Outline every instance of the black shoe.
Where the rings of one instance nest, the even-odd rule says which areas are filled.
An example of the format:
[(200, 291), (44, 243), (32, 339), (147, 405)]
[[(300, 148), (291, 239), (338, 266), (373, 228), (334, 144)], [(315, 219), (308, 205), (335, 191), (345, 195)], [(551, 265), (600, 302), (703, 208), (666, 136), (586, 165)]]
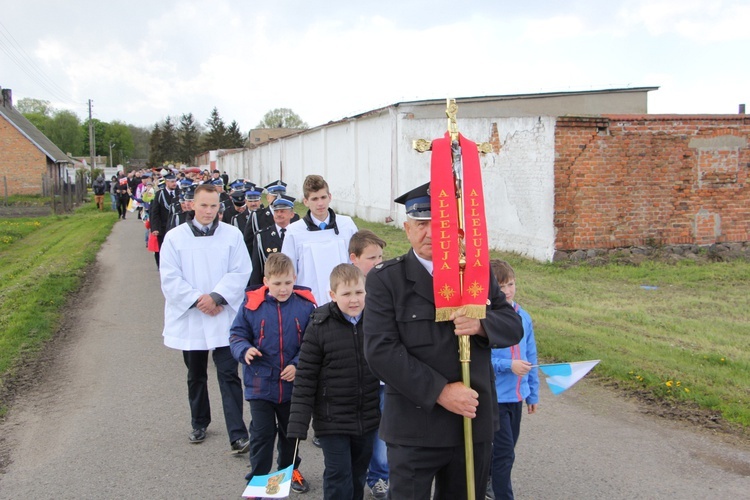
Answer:
[(309, 484), (304, 478), (298, 469), (293, 469), (293, 472), (291, 484), (291, 490), (297, 493), (307, 493), (310, 488)]
[(322, 446), (318, 438), (317, 437), (313, 437), (312, 440), (313, 445), (319, 448), (322, 448)]
[(200, 443), (204, 441), (206, 437), (206, 428), (197, 428), (192, 431), (189, 436), (189, 442), (195, 444)]
[(231, 449), (233, 454), (243, 454), (248, 452), (250, 447), (250, 442), (248, 438), (241, 438), (231, 443)]

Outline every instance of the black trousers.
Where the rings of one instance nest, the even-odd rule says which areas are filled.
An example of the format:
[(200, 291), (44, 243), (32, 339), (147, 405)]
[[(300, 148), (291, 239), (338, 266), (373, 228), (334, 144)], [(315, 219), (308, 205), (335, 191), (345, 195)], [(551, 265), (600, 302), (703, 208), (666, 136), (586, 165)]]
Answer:
[(361, 435), (349, 435), (339, 434), (318, 436), (323, 450), (325, 467), (323, 480), (324, 500), (330, 500), (349, 499), (360, 500), (364, 499), (364, 488), (367, 469), (371, 456), (376, 429)]
[[(164, 240), (164, 236), (161, 232), (157, 237), (158, 245), (160, 249), (162, 245)], [(154, 253), (155, 260), (157, 267), (158, 270), (160, 266), (160, 255), (158, 251)]]
[[(389, 480), (389, 499), (429, 500), (433, 481), (435, 481), (434, 500), (457, 500), (467, 498), (466, 482), (465, 453), (463, 445), (454, 447), (417, 447), (396, 445), (387, 443), (387, 452), (390, 475)], [(475, 495), (477, 499), (484, 498), (487, 485), (492, 446), (490, 442), (482, 443), (474, 442), (474, 467)]]
[[(213, 349), (212, 354), (213, 361), (217, 371), (217, 378), (221, 394), (225, 421), (230, 443), (242, 438), (248, 438), (248, 432), (243, 419), (243, 398), (242, 387), (238, 372), (238, 363), (231, 354), (229, 346)], [(183, 351), (183, 358), (188, 371), (187, 379), (189, 404), (191, 411), (191, 421), (193, 429), (202, 428), (207, 428), (211, 421), (211, 414), (208, 390), (207, 368), (209, 351), (198, 350), (194, 351)]]
[[(249, 400), (251, 415), (251, 422), (249, 427), (251, 444), (250, 449), (250, 454), (251, 473), (247, 478), (254, 476), (270, 474), (272, 465), (275, 441), (278, 452), (277, 463), (278, 470), (284, 469), (290, 465), (294, 457), (295, 440), (288, 439), (286, 432), (289, 420), (291, 402), (283, 403), (275, 403), (263, 400)], [(295, 468), (299, 468), (300, 460), (299, 455), (295, 462)]]
[(119, 217), (125, 218), (127, 211), (127, 207), (130, 199), (129, 196), (117, 196), (117, 208)]

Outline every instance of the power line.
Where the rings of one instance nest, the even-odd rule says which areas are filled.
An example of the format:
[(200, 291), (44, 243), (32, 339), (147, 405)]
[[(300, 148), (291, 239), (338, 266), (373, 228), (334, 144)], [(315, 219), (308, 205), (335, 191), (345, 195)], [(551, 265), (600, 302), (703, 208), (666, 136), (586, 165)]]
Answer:
[(56, 99), (72, 105), (80, 106), (82, 103), (77, 102), (74, 98), (53, 79), (46, 74), (28, 55), (5, 26), (0, 21), (0, 49), (33, 81)]

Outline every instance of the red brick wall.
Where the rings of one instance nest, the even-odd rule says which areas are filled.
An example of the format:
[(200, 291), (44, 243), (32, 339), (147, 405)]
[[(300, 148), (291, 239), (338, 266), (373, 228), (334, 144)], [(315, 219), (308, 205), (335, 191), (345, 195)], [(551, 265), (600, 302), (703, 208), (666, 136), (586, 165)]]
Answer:
[(18, 194), (42, 194), (42, 175), (48, 174), (47, 157), (13, 126), (2, 117), (0, 117), (0, 190), (3, 190), (2, 177), (6, 178), (9, 195)]
[(750, 188), (747, 181), (750, 168), (750, 116), (738, 115), (691, 116), (687, 115), (612, 115), (601, 117), (562, 117), (557, 120), (555, 136), (555, 207), (556, 249), (563, 250), (621, 247), (646, 244), (704, 244), (750, 240)]

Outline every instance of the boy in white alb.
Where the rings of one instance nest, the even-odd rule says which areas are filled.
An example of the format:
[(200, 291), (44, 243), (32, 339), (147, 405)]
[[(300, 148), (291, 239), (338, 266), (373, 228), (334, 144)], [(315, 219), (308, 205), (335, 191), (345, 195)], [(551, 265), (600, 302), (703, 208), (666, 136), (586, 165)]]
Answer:
[(290, 257), (294, 265), (297, 276), (297, 284), (311, 289), (319, 307), (331, 300), (328, 293), (330, 273), (336, 265), (350, 262), (348, 247), (351, 236), (358, 231), (352, 219), (348, 216), (337, 214), (330, 208), (331, 194), (327, 183), (321, 175), (308, 175), (303, 184), (303, 202), (308, 209), (307, 213), (302, 219), (289, 225), (283, 243), (282, 252)]

